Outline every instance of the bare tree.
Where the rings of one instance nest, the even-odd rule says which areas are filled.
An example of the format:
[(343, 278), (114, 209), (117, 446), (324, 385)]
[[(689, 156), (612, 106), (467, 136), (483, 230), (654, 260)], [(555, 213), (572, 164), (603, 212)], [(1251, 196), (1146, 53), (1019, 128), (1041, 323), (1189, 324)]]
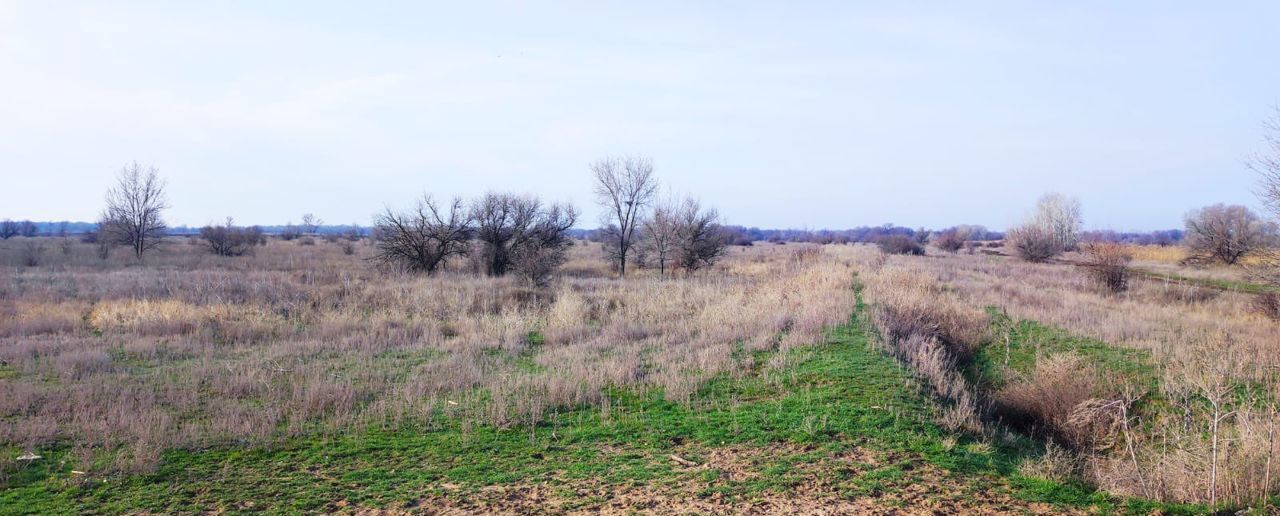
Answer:
[(1196, 262), (1218, 261), (1232, 266), (1245, 256), (1262, 250), (1269, 244), (1276, 232), (1275, 226), (1264, 221), (1245, 206), (1218, 204), (1189, 212), (1185, 219), (1186, 227), (1185, 242), (1192, 254), (1187, 261)]
[(461, 199), (454, 197), (445, 214), (430, 195), (424, 195), (417, 203), (413, 210), (401, 213), (389, 209), (375, 219), (375, 229), (377, 254), (372, 258), (384, 264), (401, 266), (411, 271), (434, 274), (450, 256), (465, 256), (469, 250), (468, 242), (472, 232), (472, 218)]
[(545, 286), (566, 259), (567, 251), (573, 244), (568, 232), (576, 221), (576, 212), (571, 205), (553, 204), (539, 213), (538, 217), (530, 231), (531, 236), (524, 244), (516, 246), (512, 252), (514, 270), (529, 283), (536, 286)]
[(1259, 174), (1259, 196), (1274, 216), (1280, 219), (1280, 107), (1276, 107), (1272, 116), (1265, 124), (1266, 128), (1265, 139), (1267, 150), (1252, 157), (1249, 161), (1249, 167)]
[(667, 269), (676, 263), (676, 248), (679, 237), (679, 228), (678, 214), (680, 207), (672, 199), (658, 203), (650, 216), (642, 224), (642, 237), (639, 250), (643, 250), (651, 265), (655, 265), (659, 268), (660, 276), (665, 276)]
[(620, 276), (625, 277), (628, 254), (636, 242), (636, 231), (647, 207), (651, 202), (657, 190), (657, 181), (653, 174), (652, 160), (644, 157), (608, 157), (592, 163), (590, 167), (596, 182), (594, 190), (599, 205), (605, 210), (603, 234), (608, 255), (617, 264)]
[(713, 208), (704, 210), (696, 199), (686, 198), (681, 205), (677, 216), (678, 254), (679, 264), (690, 273), (714, 264), (726, 251), (728, 243), (728, 234), (720, 227), (718, 211)]
[(1079, 241), (1082, 224), (1080, 203), (1077, 199), (1068, 197), (1055, 193), (1049, 193), (1039, 198), (1034, 212), (1022, 226), (1013, 229), (1008, 232), (1007, 238), (1021, 257), (1029, 261), (1042, 262), (1069, 250), (1075, 249)]
[(472, 203), (471, 216), (476, 226), (475, 237), (481, 244), (485, 273), (492, 276), (502, 276), (514, 269), (525, 268), (522, 272), (535, 270), (534, 262), (552, 263), (558, 267), (562, 252), (570, 242), (566, 232), (576, 220), (576, 212), (571, 206), (555, 204), (545, 207), (538, 198), (530, 195), (517, 195), (490, 192)]
[(300, 229), (303, 234), (310, 235), (315, 235), (322, 224), (323, 226), (323, 221), (311, 213), (307, 213), (302, 216)]
[(1055, 246), (1061, 251), (1073, 250), (1078, 244), (1082, 225), (1081, 210), (1081, 205), (1078, 199), (1057, 193), (1050, 193), (1044, 195), (1038, 200), (1035, 213), (1029, 222), (1047, 231), (1052, 238)]
[(7, 240), (19, 234), (20, 232), (19, 224), (9, 219), (6, 219), (0, 222), (0, 239)]
[[(1280, 223), (1280, 105), (1274, 111), (1270, 119), (1265, 122), (1266, 131), (1264, 136), (1267, 149), (1251, 158), (1247, 165), (1259, 175), (1259, 186), (1258, 195), (1278, 223)], [(1260, 253), (1259, 263), (1252, 267), (1250, 275), (1253, 280), (1280, 286), (1280, 249), (1272, 248)]]
[(102, 215), (99, 226), (100, 238), (105, 238), (109, 243), (129, 246), (137, 258), (141, 259), (144, 253), (159, 245), (167, 228), (161, 214), (168, 206), (165, 194), (165, 184), (154, 167), (148, 167), (144, 170), (136, 161), (123, 167), (118, 176), (116, 185), (108, 190), (106, 198), (107, 205)]

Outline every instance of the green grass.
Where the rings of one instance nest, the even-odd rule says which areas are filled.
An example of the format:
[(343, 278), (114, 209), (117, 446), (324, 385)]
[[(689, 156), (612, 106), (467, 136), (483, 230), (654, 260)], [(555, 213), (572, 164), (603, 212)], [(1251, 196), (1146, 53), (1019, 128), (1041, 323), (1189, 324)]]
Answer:
[(1259, 294), (1273, 292), (1280, 292), (1280, 286), (1254, 283), (1243, 281), (1207, 278), (1194, 278), (1170, 273), (1160, 272), (1139, 268), (1131, 269), (1141, 275), (1151, 279), (1184, 283), (1210, 288), (1254, 294)]
[[(965, 493), (996, 489), (1020, 500), (1110, 512), (1195, 511), (1191, 508), (1118, 500), (1083, 486), (1025, 478), (1016, 474), (1017, 461), (1037, 451), (1033, 442), (993, 445), (964, 436), (949, 435), (932, 423), (933, 406), (913, 385), (909, 373), (874, 347), (857, 316), (848, 324), (831, 330), (826, 344), (796, 351), (803, 359), (785, 370), (760, 372), (743, 378), (720, 377), (708, 383), (689, 406), (667, 402), (660, 392), (611, 392), (609, 410), (583, 408), (559, 413), (537, 428), (464, 427), (454, 422), (430, 431), (410, 427), (353, 432), (344, 436), (299, 438), (268, 448), (165, 452), (160, 469), (145, 475), (84, 478), (73, 474), (56, 453), (15, 475), (0, 494), (0, 513), (157, 512), (230, 511), (261, 510), (275, 512), (314, 512), (331, 510), (339, 499), (363, 507), (403, 507), (432, 496), (481, 497), (483, 486), (539, 483), (560, 488), (584, 481), (662, 490), (682, 481), (696, 483), (696, 495), (742, 500), (770, 492), (782, 493), (816, 474), (831, 482), (839, 496), (856, 497), (895, 492), (917, 481), (922, 464), (946, 470)], [(731, 445), (762, 452), (755, 476), (734, 481), (707, 469), (685, 470), (667, 459), (672, 452), (699, 463), (712, 452)], [(840, 468), (825, 459), (872, 449), (886, 461)]]
[(1029, 320), (1013, 321), (1005, 314), (994, 308), (987, 308), (991, 319), (993, 338), (975, 354), (970, 378), (986, 388), (998, 389), (1010, 381), (1033, 371), (1038, 357), (1063, 353), (1073, 353), (1112, 379), (1122, 380), (1154, 390), (1157, 386), (1158, 374), (1149, 351), (1116, 347), (1095, 339), (1075, 336), (1064, 330)]

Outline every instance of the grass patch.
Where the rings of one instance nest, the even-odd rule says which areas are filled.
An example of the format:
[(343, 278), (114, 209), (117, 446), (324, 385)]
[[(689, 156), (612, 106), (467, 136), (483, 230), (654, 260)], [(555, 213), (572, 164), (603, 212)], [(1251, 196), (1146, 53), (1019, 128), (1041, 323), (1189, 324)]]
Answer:
[(1254, 283), (1243, 281), (1207, 278), (1195, 278), (1169, 273), (1160, 272), (1139, 268), (1132, 268), (1132, 270), (1140, 275), (1150, 279), (1195, 285), (1215, 289), (1255, 294), (1274, 292), (1280, 292), (1280, 286)]
[[(661, 392), (610, 391), (609, 410), (583, 408), (556, 413), (547, 423), (531, 428), (463, 427), (452, 422), (437, 430), (404, 427), (391, 430), (372, 429), (338, 436), (298, 438), (267, 448), (227, 448), (167, 451), (157, 472), (145, 475), (100, 477), (73, 474), (53, 456), (10, 478), (0, 496), (0, 513), (147, 512), (247, 511), (298, 512), (337, 510), (344, 506), (411, 508), (432, 497), (474, 498), (486, 496), (486, 486), (542, 485), (573, 499), (572, 485), (581, 482), (662, 490), (692, 482), (695, 495), (745, 501), (767, 493), (782, 493), (819, 477), (839, 496), (853, 498), (891, 493), (922, 482), (924, 468), (940, 471), (962, 491), (980, 497), (994, 489), (1017, 500), (1106, 511), (1125, 510), (1129, 505), (1083, 486), (1020, 478), (1014, 468), (1027, 449), (992, 445), (964, 436), (949, 435), (932, 423), (934, 406), (916, 389), (909, 373), (870, 344), (868, 334), (857, 319), (830, 332), (827, 344), (797, 351), (805, 358), (784, 370), (767, 369), (744, 378), (718, 377), (704, 386), (689, 406), (666, 401)], [(747, 475), (738, 479), (718, 468), (685, 468), (668, 458), (674, 454), (702, 465), (725, 448), (747, 450)], [(1030, 345), (1011, 346), (1010, 367), (1025, 367)], [(1103, 360), (1121, 362), (1124, 357), (1069, 340)], [(1023, 335), (1049, 331), (1036, 325), (1023, 325)], [(577, 502), (587, 508), (602, 501), (587, 499)], [(883, 461), (861, 460), (870, 451)]]
[(985, 388), (999, 389), (1009, 381), (1030, 373), (1034, 369), (1037, 359), (1042, 356), (1069, 352), (1077, 354), (1100, 371), (1117, 378), (1155, 389), (1158, 381), (1158, 373), (1149, 351), (1116, 347), (1099, 340), (1071, 335), (1067, 331), (1029, 320), (1014, 321), (1005, 313), (989, 307), (987, 311), (991, 319), (993, 338), (975, 354), (970, 377)]

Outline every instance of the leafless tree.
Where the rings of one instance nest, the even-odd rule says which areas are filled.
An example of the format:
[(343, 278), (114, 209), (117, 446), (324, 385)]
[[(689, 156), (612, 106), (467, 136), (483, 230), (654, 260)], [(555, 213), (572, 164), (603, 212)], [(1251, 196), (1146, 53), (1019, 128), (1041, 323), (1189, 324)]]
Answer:
[(620, 276), (625, 277), (628, 254), (636, 242), (636, 232), (647, 208), (652, 201), (657, 189), (657, 181), (653, 174), (652, 160), (644, 157), (607, 157), (589, 165), (596, 183), (594, 190), (599, 205), (605, 210), (604, 231), (605, 244), (608, 255), (617, 264)]
[(311, 213), (307, 213), (302, 216), (300, 229), (303, 234), (310, 235), (315, 235), (322, 224), (323, 226), (323, 221)]
[(9, 219), (6, 219), (0, 222), (0, 239), (7, 240), (18, 235), (20, 231), (19, 224)]
[(154, 167), (144, 168), (135, 161), (122, 168), (117, 179), (117, 184), (108, 191), (106, 199), (107, 205), (102, 215), (99, 226), (100, 238), (105, 238), (109, 243), (129, 246), (137, 258), (141, 259), (144, 253), (158, 246), (167, 230), (161, 214), (168, 206), (165, 193), (165, 184)]
[(676, 249), (679, 237), (679, 228), (678, 213), (681, 207), (672, 200), (657, 203), (650, 216), (642, 224), (642, 238), (638, 250), (643, 251), (650, 264), (659, 267), (660, 276), (664, 276), (668, 269), (676, 263)]
[[(1251, 157), (1247, 165), (1259, 175), (1259, 188), (1257, 192), (1264, 205), (1271, 212), (1277, 223), (1280, 223), (1280, 105), (1265, 124), (1266, 131), (1264, 135), (1266, 150)], [(1280, 286), (1280, 249), (1270, 248), (1261, 253), (1257, 264), (1251, 267), (1250, 275), (1253, 280)]]
[(1219, 261), (1228, 265), (1233, 265), (1246, 256), (1264, 249), (1270, 242), (1276, 232), (1275, 226), (1264, 221), (1245, 206), (1218, 204), (1193, 211), (1185, 217), (1186, 229), (1185, 242), (1192, 254), (1187, 261), (1196, 262)]
[(430, 195), (424, 195), (417, 203), (413, 210), (401, 213), (388, 209), (375, 219), (375, 228), (377, 253), (373, 259), (384, 264), (400, 266), (412, 271), (434, 274), (449, 257), (466, 255), (469, 250), (468, 242), (472, 233), (472, 218), (461, 199), (455, 197), (447, 208), (446, 214)]
[(1033, 213), (1024, 224), (1009, 231), (1006, 238), (1014, 247), (1019, 256), (1029, 261), (1042, 262), (1069, 250), (1075, 249), (1079, 241), (1082, 223), (1080, 202), (1076, 199), (1055, 193), (1049, 193), (1040, 198)]
[(712, 265), (725, 254), (729, 240), (727, 234), (720, 225), (718, 212), (713, 208), (704, 210), (696, 199), (686, 198), (681, 205), (677, 215), (678, 259), (681, 266), (690, 273)]
[(471, 215), (476, 225), (476, 238), (480, 243), (485, 272), (493, 276), (502, 276), (514, 269), (537, 283), (545, 280), (547, 274), (563, 261), (563, 253), (571, 242), (567, 233), (576, 220), (576, 212), (572, 206), (557, 204), (546, 206), (536, 197), (529, 195), (516, 195), (490, 192), (472, 203)]
[(260, 227), (238, 227), (234, 225), (232, 218), (228, 217), (224, 225), (211, 225), (203, 227), (200, 231), (200, 235), (205, 241), (211, 252), (220, 256), (239, 256), (251, 253), (255, 245), (265, 245), (265, 237)]
[(1074, 250), (1078, 243), (1082, 225), (1081, 206), (1078, 199), (1057, 193), (1049, 193), (1041, 197), (1037, 203), (1036, 210), (1029, 223), (1041, 227), (1052, 237), (1054, 245), (1058, 248), (1060, 252)]
[(1280, 219), (1280, 107), (1277, 107), (1266, 124), (1265, 142), (1268, 149), (1254, 156), (1249, 161), (1249, 167), (1259, 174), (1259, 196), (1274, 216)]

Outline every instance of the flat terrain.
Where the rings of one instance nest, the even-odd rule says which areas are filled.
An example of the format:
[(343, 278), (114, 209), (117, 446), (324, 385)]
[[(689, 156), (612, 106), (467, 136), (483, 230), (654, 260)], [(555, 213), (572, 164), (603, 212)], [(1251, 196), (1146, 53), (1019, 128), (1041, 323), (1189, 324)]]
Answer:
[[(1167, 372), (1196, 355), (1173, 353), (1161, 330), (1231, 327), (1235, 346), (1264, 346), (1275, 325), (1249, 314), (1247, 292), (1201, 292), (1142, 279), (1123, 298), (1097, 291), (1070, 265), (1022, 264), (987, 255), (887, 257), (866, 246), (759, 246), (735, 249), (722, 263), (693, 277), (659, 278), (649, 270), (619, 281), (605, 268), (595, 245), (577, 245), (559, 283), (541, 290), (510, 279), (475, 278), (461, 262), (440, 277), (424, 278), (377, 270), (336, 242), (271, 242), (251, 257), (219, 258), (177, 238), (144, 267), (117, 255), (102, 261), (86, 245), (42, 239), (45, 260), (34, 268), (18, 264), (19, 243), (0, 248), (0, 389), (1, 513), (278, 512), (422, 513), (526, 512), (781, 513), (1196, 513), (1208, 510), (1197, 497), (1179, 494), (1178, 479), (1156, 477), (1145, 470), (1181, 456), (1192, 469), (1201, 432), (1180, 434), (1186, 450), (1154, 447), (1166, 414), (1180, 406)], [(1041, 424), (1022, 426), (999, 411), (1048, 375), (1046, 364), (1063, 364), (1110, 381), (1091, 384), (1085, 398), (1104, 400), (1123, 386), (1143, 386), (1148, 394), (1128, 406), (1143, 419), (1111, 441), (1067, 460)], [(885, 314), (911, 304), (955, 311), (943, 325), (971, 328), (973, 345), (954, 375), (998, 408), (981, 429), (954, 425), (955, 401), (886, 335)], [(1233, 432), (1233, 461), (1253, 456), (1246, 428)], [(1229, 377), (1262, 385), (1265, 369), (1237, 369)], [(1143, 485), (1128, 484), (1124, 464), (1136, 464)], [(1244, 404), (1235, 402), (1232, 426), (1246, 424)], [(1202, 424), (1198, 407), (1187, 424)], [(1230, 472), (1244, 462), (1219, 463)], [(17, 461), (27, 451), (43, 458)]]

